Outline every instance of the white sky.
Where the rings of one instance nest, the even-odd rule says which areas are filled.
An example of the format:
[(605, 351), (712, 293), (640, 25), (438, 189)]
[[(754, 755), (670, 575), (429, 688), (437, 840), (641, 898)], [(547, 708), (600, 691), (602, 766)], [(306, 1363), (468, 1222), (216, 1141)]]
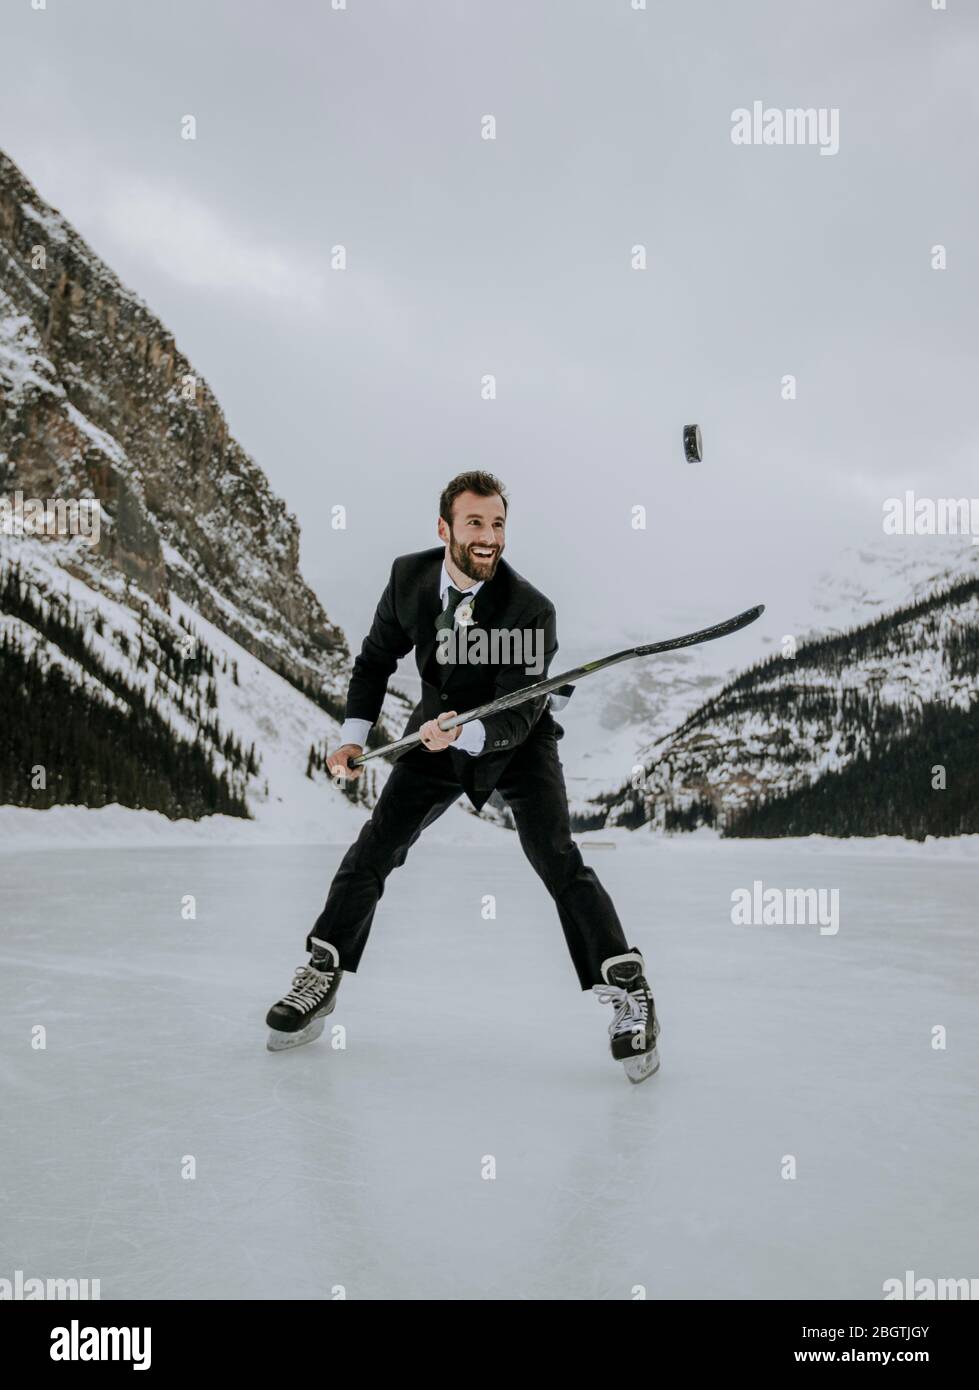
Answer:
[[(435, 544), (435, 508), (442, 483), (464, 467), (490, 467), (508, 483), (512, 505), (508, 558), (557, 602), (562, 647), (613, 646), (612, 635), (657, 637), (765, 600), (777, 632), (842, 545), (880, 538), (882, 500), (907, 488), (932, 496), (976, 494), (976, 268), (979, 11), (958, 0), (936, 13), (928, 0), (686, 0), (634, 13), (628, 0), (352, 0), (338, 13), (324, 0), (50, 0), (44, 11), (6, 0), (0, 9), (0, 143), (35, 184), (163, 321), (220, 398), (233, 431), (301, 519), (303, 571), (356, 648), (394, 554)], [(731, 112), (758, 99), (773, 107), (839, 107), (840, 152), (732, 145)], [(681, 426), (696, 419), (705, 433), (704, 463), (683, 462)], [(499, 400), (480, 400), (482, 373), (497, 374)], [(647, 245), (649, 270), (628, 268), (633, 244)], [(798, 376), (798, 400), (780, 400), (782, 374)], [(930, 247), (948, 246), (949, 270), (930, 269)], [(329, 529), (333, 504), (348, 507), (347, 532)], [(346, 246), (349, 269), (330, 270), (332, 244)], [(631, 507), (648, 507), (648, 530), (631, 529)], [(198, 140), (180, 139), (180, 119), (196, 116)], [(479, 138), (486, 112), (499, 124), (495, 143)]]

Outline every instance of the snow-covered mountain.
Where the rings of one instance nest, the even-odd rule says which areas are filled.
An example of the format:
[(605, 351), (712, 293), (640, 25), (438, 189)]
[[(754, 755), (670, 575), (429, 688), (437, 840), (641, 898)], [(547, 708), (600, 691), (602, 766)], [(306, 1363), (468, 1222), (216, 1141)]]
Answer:
[(880, 536), (864, 546), (845, 548), (834, 557), (834, 567), (819, 576), (807, 611), (800, 615), (797, 630), (803, 637), (822, 636), (851, 630), (960, 580), (979, 574), (979, 548), (965, 535)]
[[(843, 548), (833, 558), (833, 566), (817, 577), (808, 602), (781, 626), (771, 612), (738, 637), (625, 664), (579, 684), (561, 722), (567, 733), (560, 746), (573, 808), (583, 819), (593, 818), (606, 793), (632, 778), (632, 769), (655, 761), (663, 742), (760, 655), (781, 651), (781, 637), (787, 630), (799, 642), (850, 631), (957, 581), (979, 573), (979, 549), (963, 536), (880, 536), (863, 546)], [(595, 648), (561, 647), (555, 670), (568, 669), (599, 654)], [(670, 633), (633, 632), (613, 641), (612, 648)], [(706, 624), (725, 614), (700, 614), (696, 621)]]
[[(715, 824), (734, 834), (960, 833), (975, 828), (978, 761), (974, 753), (979, 701), (979, 554), (966, 539), (911, 537), (872, 547), (818, 585), (813, 622), (799, 624), (800, 641), (794, 654), (776, 653), (726, 682), (664, 738), (637, 753), (638, 774), (578, 808), (579, 825), (651, 825), (669, 830)], [(933, 786), (931, 770), (940, 765), (947, 770), (946, 786)]]
[(103, 512), (101, 542), (92, 549), (76, 544), (69, 562), (97, 587), (120, 577), (162, 606), (173, 593), (227, 631), (263, 661), (338, 696), (349, 655), (343, 633), (329, 620), (298, 571), (298, 526), (257, 465), (230, 436), (224, 415), (208, 386), (146, 305), (123, 284), (55, 210), (46, 205), (13, 163), (0, 152), (0, 485), (7, 494), (20, 489), (26, 498), (100, 498)]
[[(654, 658), (627, 663), (579, 682), (564, 712), (555, 715), (565, 732), (560, 748), (571, 806), (580, 809), (591, 799), (620, 782), (654, 742), (679, 724), (736, 669), (723, 664), (723, 651), (709, 646), (666, 653)], [(552, 675), (603, 655), (594, 649), (561, 646)], [(616, 641), (612, 649), (626, 645)]]
[[(251, 816), (322, 837), (333, 816), (345, 836), (355, 821), (350, 802), (311, 763), (310, 750), (336, 741), (351, 661), (346, 641), (298, 572), (299, 526), (256, 464), (234, 440), (211, 390), (160, 322), (0, 151), (0, 496), (8, 501), (0, 543), (0, 641), (3, 647), (3, 738), (0, 742), (0, 801), (37, 808), (66, 802), (97, 807), (116, 801), (169, 816)], [(45, 535), (28, 517), (30, 500), (99, 501), (98, 536), (73, 534), (52, 508)], [(401, 728), (407, 701), (392, 692), (384, 711), (393, 728)], [(388, 769), (377, 763), (358, 793), (368, 798)]]

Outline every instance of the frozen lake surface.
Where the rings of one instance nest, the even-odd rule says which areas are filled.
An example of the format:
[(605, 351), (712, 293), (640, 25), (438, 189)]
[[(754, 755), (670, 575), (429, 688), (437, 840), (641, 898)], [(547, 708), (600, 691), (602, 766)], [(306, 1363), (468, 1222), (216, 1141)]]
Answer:
[[(880, 1298), (885, 1278), (978, 1276), (975, 1223), (979, 1184), (976, 860), (759, 842), (637, 841), (585, 853), (612, 894), (632, 942), (644, 951), (662, 1025), (660, 1075), (633, 1088), (607, 1054), (608, 1007), (578, 990), (553, 906), (512, 840), (468, 848), (424, 840), (389, 881), (358, 976), (343, 980), (333, 1021), (347, 1029), (345, 1050), (330, 1047), (330, 1029), (312, 1046), (276, 1056), (265, 1052), (264, 1012), (287, 986), (344, 846), (157, 848), (32, 852), (4, 858), (0, 1044), (5, 1120), (0, 1141), (0, 1276), (99, 1277), (103, 1298), (330, 1298), (341, 1285), (348, 1299), (630, 1299), (641, 1285), (649, 1298)], [(767, 886), (839, 888), (841, 928), (732, 926), (731, 892), (758, 879)], [(496, 895), (496, 920), (481, 917), (483, 895)], [(196, 896), (197, 920), (180, 916), (186, 894)], [(934, 1027), (947, 1029), (947, 1049), (932, 1049)], [(784, 1155), (798, 1164), (794, 1181), (781, 1176)], [(43, 1051), (30, 1045), (36, 1025), (47, 1030)], [(196, 1178), (181, 1177), (186, 1155), (195, 1159)]]

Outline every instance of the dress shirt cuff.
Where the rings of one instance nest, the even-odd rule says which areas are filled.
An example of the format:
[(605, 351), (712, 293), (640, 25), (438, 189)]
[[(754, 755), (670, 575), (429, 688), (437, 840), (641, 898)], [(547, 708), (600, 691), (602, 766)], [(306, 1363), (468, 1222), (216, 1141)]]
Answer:
[(340, 730), (340, 744), (355, 744), (365, 747), (368, 734), (372, 726), (372, 722), (364, 719), (348, 718), (343, 723)]
[(472, 756), (477, 756), (482, 752), (485, 742), (485, 728), (482, 720), (474, 720), (460, 727), (459, 736), (451, 746)]

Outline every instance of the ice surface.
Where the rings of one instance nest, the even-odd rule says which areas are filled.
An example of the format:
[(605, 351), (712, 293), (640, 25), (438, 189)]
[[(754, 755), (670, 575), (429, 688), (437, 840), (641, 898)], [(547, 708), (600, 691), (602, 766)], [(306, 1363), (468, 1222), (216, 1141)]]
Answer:
[[(5, 1116), (0, 1139), (0, 1275), (101, 1278), (102, 1298), (330, 1298), (338, 1285), (355, 1299), (630, 1299), (641, 1284), (649, 1297), (880, 1298), (885, 1278), (975, 1276), (978, 1166), (975, 859), (850, 847), (635, 838), (585, 853), (613, 895), (631, 942), (644, 950), (662, 1024), (660, 1074), (632, 1087), (607, 1055), (608, 1009), (577, 988), (553, 906), (510, 838), (467, 849), (424, 839), (389, 882), (359, 974), (342, 982), (335, 1016), (317, 1044), (277, 1056), (265, 1051), (264, 1012), (288, 985), (343, 846), (80, 849), (3, 857), (0, 1041)], [(839, 887), (842, 925), (834, 937), (810, 927), (733, 927), (729, 895), (759, 878), (768, 886)], [(346, 1050), (329, 1047), (333, 1023), (347, 1028)], [(196, 895), (197, 920), (181, 919), (183, 895)], [(947, 1028), (948, 1050), (931, 1049), (933, 1026)], [(482, 920), (482, 897), (496, 895), (497, 920)], [(797, 1180), (779, 1176), (785, 1154), (796, 1156)], [(45, 1050), (31, 1048), (33, 1026), (48, 1030)], [(180, 1177), (185, 1154), (196, 1158), (196, 1179)], [(480, 1176), (491, 1154), (497, 1177)]]

